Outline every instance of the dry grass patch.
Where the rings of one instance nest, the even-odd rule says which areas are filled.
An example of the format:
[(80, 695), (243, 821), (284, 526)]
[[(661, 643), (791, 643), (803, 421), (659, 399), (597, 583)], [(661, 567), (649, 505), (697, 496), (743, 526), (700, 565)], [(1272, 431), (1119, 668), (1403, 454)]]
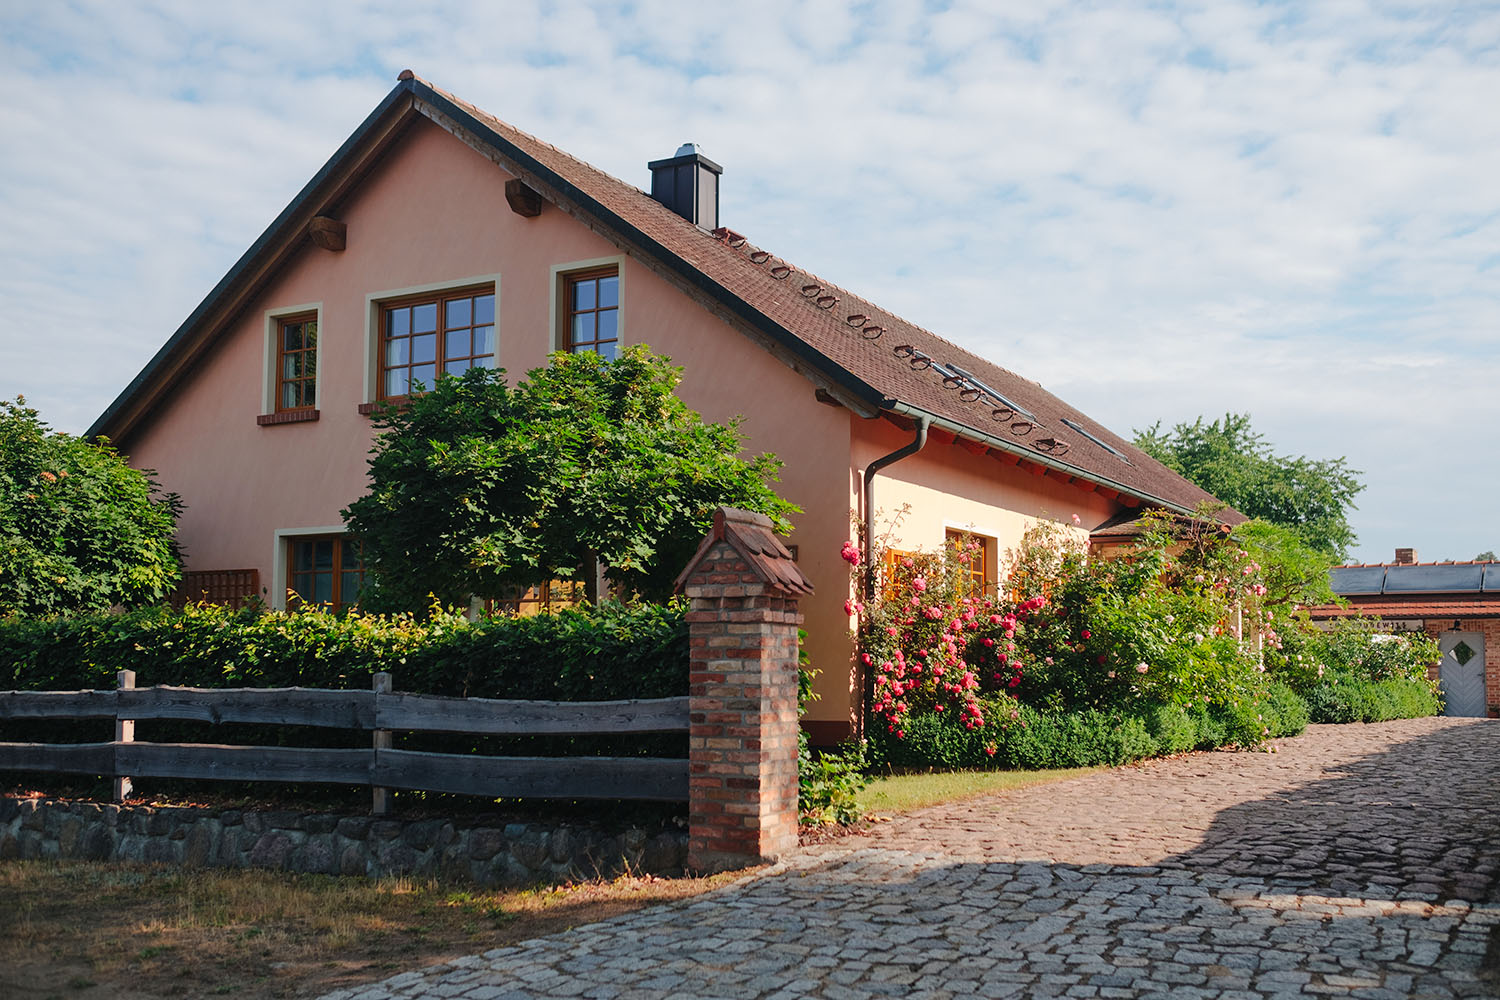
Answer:
[(625, 913), (650, 905), (693, 896), (733, 880), (740, 872), (701, 879), (667, 879), (645, 876), (521, 891), (485, 891), (407, 877), (377, 880), (240, 870), (193, 870), (113, 863), (39, 861), (0, 861), (0, 996), (17, 1000), (228, 996), (253, 999), (310, 996)]

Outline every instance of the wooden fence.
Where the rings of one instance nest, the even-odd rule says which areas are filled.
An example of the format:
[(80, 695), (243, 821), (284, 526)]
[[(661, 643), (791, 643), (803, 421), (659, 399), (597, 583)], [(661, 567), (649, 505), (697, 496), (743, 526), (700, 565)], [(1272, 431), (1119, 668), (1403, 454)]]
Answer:
[[(373, 812), (388, 812), (387, 788), (499, 797), (687, 800), (689, 760), (625, 757), (495, 757), (400, 750), (390, 746), (393, 730), (488, 735), (591, 735), (689, 731), (688, 697), (583, 703), (452, 698), (392, 691), (389, 674), (376, 674), (371, 691), (308, 689), (202, 689), (166, 686), (135, 689), (133, 671), (121, 671), (117, 691), (0, 691), (0, 721), (48, 719), (115, 719), (115, 741), (87, 744), (0, 743), (0, 769), (116, 776), (116, 798), (127, 797), (133, 777), (369, 785), (373, 790)], [(140, 720), (183, 720), (366, 730), (372, 734), (372, 747), (339, 749), (135, 742), (134, 723)]]

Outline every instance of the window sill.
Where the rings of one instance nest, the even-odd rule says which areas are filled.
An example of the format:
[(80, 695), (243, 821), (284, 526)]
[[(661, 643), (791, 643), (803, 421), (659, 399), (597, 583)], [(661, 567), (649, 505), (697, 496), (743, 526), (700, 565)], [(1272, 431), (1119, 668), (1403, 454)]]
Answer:
[(259, 426), (268, 426), (313, 421), (319, 420), (320, 412), (317, 408), (305, 408), (260, 415), (256, 418)]
[(362, 415), (373, 415), (386, 405), (390, 405), (400, 409), (408, 405), (410, 400), (409, 396), (400, 396), (398, 397), (390, 397), (370, 402), (358, 403), (358, 412)]

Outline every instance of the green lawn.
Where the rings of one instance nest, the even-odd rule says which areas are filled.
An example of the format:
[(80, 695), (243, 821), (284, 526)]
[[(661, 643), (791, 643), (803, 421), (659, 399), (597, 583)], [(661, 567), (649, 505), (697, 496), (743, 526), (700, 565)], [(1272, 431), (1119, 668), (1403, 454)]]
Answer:
[(858, 794), (858, 800), (867, 812), (879, 814), (898, 813), (1000, 791), (1062, 780), (1096, 772), (1105, 768), (1094, 767), (1040, 771), (963, 771), (902, 774), (878, 778)]

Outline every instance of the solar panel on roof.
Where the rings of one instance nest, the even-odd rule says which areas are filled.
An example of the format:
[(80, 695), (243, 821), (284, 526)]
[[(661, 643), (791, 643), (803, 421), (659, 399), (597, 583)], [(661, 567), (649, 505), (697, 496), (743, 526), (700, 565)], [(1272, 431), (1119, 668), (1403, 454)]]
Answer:
[(1482, 591), (1486, 593), (1500, 593), (1500, 563), (1486, 563), (1482, 586)]
[(1386, 570), (1385, 566), (1357, 566), (1355, 567), (1337, 567), (1330, 570), (1330, 585), (1334, 593), (1341, 595), (1381, 594)]
[(1384, 593), (1427, 593), (1480, 592), (1484, 568), (1481, 564), (1400, 565), (1387, 567)]

